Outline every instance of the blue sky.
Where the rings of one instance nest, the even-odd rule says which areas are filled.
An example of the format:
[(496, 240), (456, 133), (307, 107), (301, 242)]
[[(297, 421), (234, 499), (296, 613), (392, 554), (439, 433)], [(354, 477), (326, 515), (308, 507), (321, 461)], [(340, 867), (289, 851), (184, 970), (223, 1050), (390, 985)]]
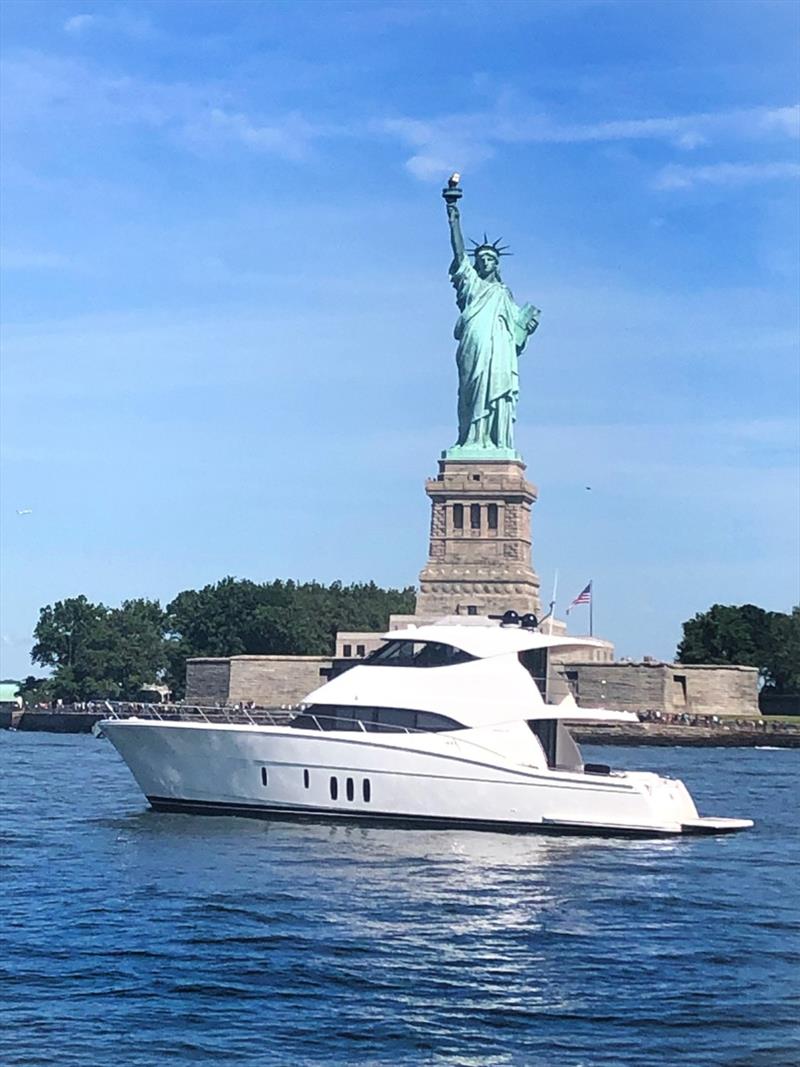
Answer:
[(113, 605), (131, 596), (170, 597), (224, 576), (414, 583), (427, 555), (428, 504), (422, 486), (455, 434), (454, 307), (441, 185), (453, 168), (463, 172), (465, 231), (505, 237), (515, 253), (503, 272), (517, 299), (543, 308), (542, 324), (523, 356), (517, 441), (541, 496), (534, 512), (534, 563), (548, 592), (558, 568), (561, 606), (594, 578), (596, 631), (616, 642), (619, 655), (671, 657), (684, 619), (718, 601), (790, 610), (798, 591), (798, 6), (789, 2), (724, 2), (314, 3), (19, 3), (3, 3), (2, 300), (3, 315), (2, 676), (24, 674), (39, 606), (80, 593)]

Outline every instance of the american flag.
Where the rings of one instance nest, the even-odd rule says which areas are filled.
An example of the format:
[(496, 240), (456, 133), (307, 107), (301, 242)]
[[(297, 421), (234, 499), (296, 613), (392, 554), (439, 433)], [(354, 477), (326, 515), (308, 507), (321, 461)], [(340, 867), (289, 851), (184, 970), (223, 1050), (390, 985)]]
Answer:
[(573, 599), (566, 611), (566, 615), (575, 605), (591, 603), (592, 595), (592, 581), (590, 581), (584, 589)]

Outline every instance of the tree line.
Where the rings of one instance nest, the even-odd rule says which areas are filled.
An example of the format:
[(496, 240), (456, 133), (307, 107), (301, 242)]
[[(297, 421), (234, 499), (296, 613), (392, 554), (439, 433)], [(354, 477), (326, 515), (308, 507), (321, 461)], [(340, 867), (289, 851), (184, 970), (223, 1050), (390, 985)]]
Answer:
[(35, 628), (32, 661), (53, 671), (49, 678), (27, 678), (21, 692), (28, 703), (61, 699), (64, 703), (102, 698), (132, 700), (156, 683), (167, 686), (176, 699), (184, 695), (186, 658), (200, 656), (227, 656), (247, 654), (333, 655), (337, 630), (386, 631), (391, 614), (414, 614), (415, 588), (384, 589), (371, 582), (356, 584), (281, 581), (262, 583), (227, 577), (199, 590), (184, 590), (163, 609), (157, 600), (140, 599), (126, 600), (118, 608), (90, 602), (85, 596), (70, 598), (42, 608)]
[[(414, 614), (415, 588), (383, 589), (373, 583), (355, 584), (281, 581), (261, 583), (229, 577), (201, 589), (183, 591), (163, 609), (157, 600), (127, 599), (119, 608), (91, 602), (83, 595), (43, 607), (34, 632), (33, 662), (52, 670), (50, 678), (27, 678), (21, 693), (28, 702), (59, 699), (68, 702), (104, 698), (131, 700), (155, 683), (166, 685), (176, 699), (184, 694), (187, 657), (244, 655), (333, 655), (337, 630), (386, 631), (390, 614)], [(683, 624), (683, 637), (676, 652), (679, 663), (740, 664), (758, 668), (763, 688), (776, 694), (800, 693), (800, 606), (789, 614), (769, 611), (750, 604), (737, 606), (716, 604)]]
[(683, 637), (677, 649), (678, 662), (689, 664), (738, 664), (758, 668), (762, 687), (778, 695), (800, 693), (800, 606), (794, 607), (791, 613), (769, 611), (751, 604), (736, 606), (715, 604), (707, 611), (698, 614), (683, 624)]

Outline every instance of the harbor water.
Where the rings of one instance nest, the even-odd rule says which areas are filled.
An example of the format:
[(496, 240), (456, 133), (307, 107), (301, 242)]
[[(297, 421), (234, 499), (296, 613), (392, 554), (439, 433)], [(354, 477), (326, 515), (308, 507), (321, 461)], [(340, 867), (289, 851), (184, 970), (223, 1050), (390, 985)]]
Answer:
[(703, 814), (753, 817), (755, 829), (732, 837), (636, 840), (411, 830), (153, 814), (110, 744), (90, 737), (3, 732), (0, 736), (3, 894), (0, 1059), (5, 1065), (118, 1065), (511, 1064), (576, 1067), (663, 1064), (789, 1067), (800, 1063), (798, 997), (800, 750), (589, 747), (587, 759), (683, 777)]

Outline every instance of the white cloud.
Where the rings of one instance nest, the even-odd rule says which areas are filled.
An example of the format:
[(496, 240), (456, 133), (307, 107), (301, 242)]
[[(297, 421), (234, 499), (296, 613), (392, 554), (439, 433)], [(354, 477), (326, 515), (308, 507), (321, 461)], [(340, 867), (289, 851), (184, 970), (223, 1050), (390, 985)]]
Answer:
[(424, 120), (405, 117), (388, 119), (379, 124), (384, 133), (397, 137), (415, 150), (405, 165), (416, 176), (422, 179), (438, 179), (448, 168), (479, 163), (492, 156), (501, 144), (561, 143), (568, 144), (652, 140), (664, 141), (686, 152), (714, 141), (782, 139), (800, 136), (800, 105), (783, 107), (742, 109), (726, 112), (616, 120), (591, 123), (560, 123), (541, 111), (516, 107), (511, 111), (504, 107), (482, 112), (454, 114)]
[(74, 35), (78, 35), (97, 23), (96, 17), (90, 14), (80, 14), (71, 17), (65, 21), (63, 28), (66, 33)]
[(704, 184), (724, 186), (739, 186), (770, 181), (800, 179), (800, 164), (791, 162), (774, 162), (772, 163), (720, 163), (694, 167), (679, 165), (671, 165), (663, 169), (655, 179), (654, 187), (663, 190), (687, 189)]
[(345, 128), (312, 123), (295, 111), (264, 118), (255, 117), (232, 105), (231, 94), (221, 85), (184, 82), (159, 82), (128, 76), (101, 73), (80, 60), (56, 58), (29, 52), (6, 60), (2, 66), (5, 122), (7, 129), (17, 126), (26, 137), (32, 123), (70, 122), (111, 125), (136, 124), (162, 129), (189, 148), (206, 151), (235, 142), (255, 152), (270, 153), (295, 161), (307, 157), (314, 141), (324, 136), (351, 135)]
[(214, 147), (225, 141), (236, 142), (255, 151), (272, 153), (294, 161), (307, 157), (314, 141), (325, 132), (322, 128), (309, 123), (300, 114), (290, 113), (270, 122), (257, 122), (243, 113), (215, 107), (202, 113), (184, 127), (182, 135), (184, 140), (193, 147), (200, 148)]
[(140, 15), (133, 15), (129, 12), (121, 8), (113, 9), (108, 8), (103, 15), (96, 15), (84, 13), (68, 18), (63, 25), (63, 30), (72, 36), (79, 37), (87, 31), (100, 31), (104, 30), (135, 38), (142, 39), (152, 37), (154, 33), (153, 27), (147, 18)]
[[(729, 111), (578, 123), (562, 122), (531, 104), (503, 98), (489, 110), (422, 118), (395, 116), (336, 124), (292, 111), (269, 114), (252, 112), (224, 83), (164, 82), (103, 72), (83, 61), (27, 52), (8, 59), (4, 65), (4, 95), (7, 128), (16, 124), (26, 132), (34, 121), (149, 125), (166, 131), (189, 148), (206, 151), (234, 143), (253, 151), (301, 160), (308, 157), (314, 144), (324, 138), (372, 139), (389, 137), (411, 148), (404, 166), (419, 180), (437, 180), (450, 170), (472, 168), (493, 157), (502, 146), (518, 144), (617, 144), (646, 140), (664, 142), (685, 153), (716, 142), (760, 141), (777, 142), (800, 135), (800, 106), (762, 107)], [(118, 12), (111, 21), (104, 16), (76, 15), (66, 23), (74, 34), (101, 23), (130, 34), (150, 33), (148, 26)], [(735, 181), (732, 170), (714, 172), (702, 168), (691, 174), (676, 169), (662, 176), (660, 187), (677, 187), (702, 181)], [(752, 180), (756, 173), (740, 170), (740, 180)], [(790, 164), (759, 165), (780, 168)]]

